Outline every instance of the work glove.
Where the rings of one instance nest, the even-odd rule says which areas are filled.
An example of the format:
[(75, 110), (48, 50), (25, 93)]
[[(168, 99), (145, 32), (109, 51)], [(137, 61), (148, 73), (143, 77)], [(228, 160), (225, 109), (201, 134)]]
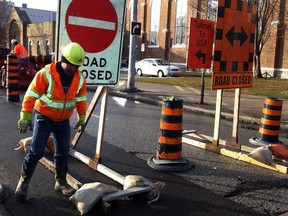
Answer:
[(28, 126), (31, 131), (33, 130), (32, 119), (32, 114), (30, 113), (25, 112), (21, 112), (20, 115), (20, 120), (18, 122), (18, 129), (20, 133), (26, 133), (26, 132), (28, 128)]
[(85, 124), (85, 121), (86, 115), (78, 115), (78, 121), (76, 125), (75, 124), (75, 128), (77, 132), (81, 132), (84, 128)]

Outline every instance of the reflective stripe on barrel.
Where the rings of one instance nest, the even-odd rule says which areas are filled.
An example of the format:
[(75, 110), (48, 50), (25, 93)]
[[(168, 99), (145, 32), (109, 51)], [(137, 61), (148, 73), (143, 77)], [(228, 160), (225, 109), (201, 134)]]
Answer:
[(156, 157), (159, 159), (176, 160), (182, 158), (182, 128), (183, 106), (183, 100), (165, 100), (163, 102), (160, 123), (160, 135), (158, 140), (158, 144)]
[(18, 102), (20, 101), (19, 90), (19, 82), (18, 63), (18, 59), (16, 55), (7, 55), (7, 100), (11, 102)]
[(260, 135), (259, 139), (262, 141), (268, 142), (270, 143), (274, 143), (278, 142), (280, 126), (281, 122), (281, 118), (283, 101), (276, 98), (266, 98), (264, 102), (264, 106), (262, 112), (262, 117), (260, 121), (259, 133)]

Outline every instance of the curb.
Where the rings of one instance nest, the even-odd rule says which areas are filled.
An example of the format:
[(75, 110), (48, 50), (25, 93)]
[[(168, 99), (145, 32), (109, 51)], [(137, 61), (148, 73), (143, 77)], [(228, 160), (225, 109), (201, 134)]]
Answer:
[[(109, 94), (114, 96), (123, 97), (130, 100), (135, 100), (149, 104), (153, 105), (162, 106), (162, 101), (160, 100), (153, 99), (146, 97), (138, 95), (131, 95), (125, 92), (118, 91), (112, 90), (113, 91), (109, 91)], [(186, 111), (190, 111), (192, 112), (199, 113), (211, 116), (215, 116), (215, 111), (213, 111), (206, 109), (197, 107), (193, 107), (188, 105), (183, 105), (183, 109)], [(239, 116), (239, 121), (246, 123), (255, 124), (259, 124), (259, 119), (253, 118), (254, 117), (243, 116)], [(221, 118), (226, 119), (233, 120), (233, 114), (222, 112), (221, 114)]]
[[(136, 100), (140, 102), (146, 103), (151, 105), (162, 106), (162, 101), (160, 98), (159, 100), (139, 95), (136, 93), (141, 91), (133, 91), (129, 92), (124, 90), (115, 90), (110, 88), (109, 91), (109, 95), (116, 96), (124, 98), (131, 100)], [(211, 116), (215, 116), (215, 111), (213, 110), (214, 111), (207, 109), (197, 107), (193, 107), (189, 105), (183, 105), (183, 110), (191, 112), (198, 113), (205, 115)], [(239, 122), (245, 123), (248, 124), (252, 124), (256, 126), (260, 126), (260, 119), (248, 116), (240, 115), (239, 118)], [(224, 119), (233, 120), (233, 114), (225, 112), (221, 112), (221, 118)], [(280, 128), (284, 130), (288, 130), (288, 124), (284, 124), (282, 122)], [(95, 87), (96, 86), (92, 87), (87, 86), (87, 90), (95, 91)], [(132, 94), (134, 95), (130, 94), (129, 93), (134, 93)]]

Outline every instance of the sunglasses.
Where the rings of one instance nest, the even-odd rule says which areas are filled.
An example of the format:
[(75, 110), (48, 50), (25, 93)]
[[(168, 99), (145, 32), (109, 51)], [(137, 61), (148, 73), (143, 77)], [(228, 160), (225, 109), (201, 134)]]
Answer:
[(70, 67), (79, 69), (77, 68), (81, 67), (79, 65), (75, 65), (70, 63), (67, 63), (71, 66)]

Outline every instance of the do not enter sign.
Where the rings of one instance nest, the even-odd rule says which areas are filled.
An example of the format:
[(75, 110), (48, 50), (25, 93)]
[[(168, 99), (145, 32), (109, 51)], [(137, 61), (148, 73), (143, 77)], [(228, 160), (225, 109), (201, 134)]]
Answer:
[(61, 1), (58, 1), (59, 14), (57, 39), (57, 57), (60, 61), (61, 51), (60, 47), (71, 42), (77, 42), (82, 46), (86, 53), (84, 63), (80, 68), (81, 72), (85, 77), (88, 85), (102, 85), (113, 86), (118, 84), (120, 76), (120, 65), (122, 53), (122, 42), (124, 33), (123, 28), (123, 23), (125, 19), (125, 12), (126, 0), (65, 0)]
[(110, 46), (111, 43), (113, 42), (117, 32), (117, 27), (118, 23), (117, 14), (113, 6), (110, 1), (106, 0), (91, 0), (87, 1), (79, 0), (73, 0), (69, 6), (66, 13), (65, 22), (66, 29), (69, 36), (72, 41), (77, 42), (82, 45), (86, 52), (95, 53), (100, 52)]

